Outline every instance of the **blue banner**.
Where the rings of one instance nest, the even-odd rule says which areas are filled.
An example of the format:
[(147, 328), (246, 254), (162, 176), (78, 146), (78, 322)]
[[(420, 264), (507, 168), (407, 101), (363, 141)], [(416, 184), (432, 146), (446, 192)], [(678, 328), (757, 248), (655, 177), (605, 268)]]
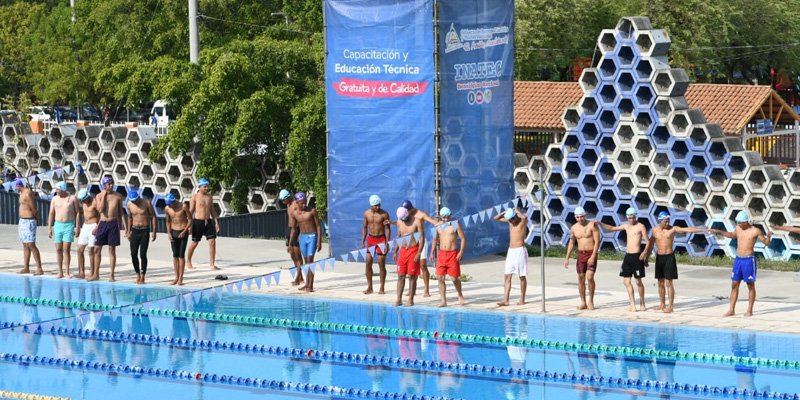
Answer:
[[(512, 180), (513, 170), (513, 84), (514, 66), (513, 62), (514, 0), (479, 1), (473, 0), (448, 0), (439, 2), (440, 35), (439, 42), (441, 89), (440, 101), (442, 196), (442, 203), (453, 211), (453, 215), (458, 218), (470, 215), (500, 203), (511, 201), (515, 194)], [(485, 223), (466, 230), (468, 241), (467, 256), (475, 257), (503, 250), (508, 244), (508, 228), (498, 223)]]
[(331, 251), (336, 255), (360, 247), (363, 213), (370, 207), (369, 198), (374, 193), (382, 197), (382, 208), (392, 215), (404, 199), (410, 199), (417, 208), (430, 212), (434, 211), (434, 137), (435, 127), (433, 93), (434, 63), (434, 48), (432, 0), (326, 0), (324, 4), (327, 58), (326, 63), (326, 89), (328, 136), (328, 215)]

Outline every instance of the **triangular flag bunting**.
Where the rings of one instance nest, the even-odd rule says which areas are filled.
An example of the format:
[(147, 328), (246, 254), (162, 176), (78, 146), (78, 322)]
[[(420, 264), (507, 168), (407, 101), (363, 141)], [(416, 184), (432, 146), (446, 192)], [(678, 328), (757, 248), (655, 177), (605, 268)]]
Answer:
[(202, 291), (196, 291), (192, 293), (192, 297), (195, 303), (199, 302), (201, 299), (202, 295)]
[(330, 268), (332, 272), (335, 264), (335, 260), (334, 258), (330, 258), (328, 259), (329, 267)]
[(295, 279), (297, 274), (298, 267), (293, 267), (289, 269), (290, 274), (291, 274), (292, 279)]
[[(366, 257), (367, 249), (362, 249), (358, 250), (358, 252), (359, 256), (360, 255), (362, 259), (365, 259)], [(374, 246), (373, 246), (369, 248), (371, 254), (374, 254)]]
[(478, 219), (478, 213), (475, 213), (470, 216), (471, 218), (473, 223), (476, 223)]
[(218, 286), (214, 288), (215, 291), (218, 296), (222, 297), (223, 293), (223, 288), (222, 286)]
[(242, 281), (238, 281), (234, 283), (239, 292), (241, 292), (242, 291), (243, 283)]
[(501, 209), (502, 209), (501, 205), (498, 205), (494, 206), (494, 209), (496, 213), (500, 213)]
[(309, 264), (309, 269), (311, 273), (315, 273), (316, 271), (316, 269), (317, 263), (313, 263)]
[(303, 276), (307, 275), (309, 268), (309, 264), (305, 264), (301, 266), (301, 271), (303, 275)]
[(65, 174), (70, 174), (71, 172), (71, 167), (68, 165), (63, 168)]
[(319, 269), (324, 272), (325, 270), (325, 260), (322, 260), (317, 262)]
[(351, 251), (350, 254), (351, 257), (354, 262), (359, 260), (358, 257), (359, 251), (357, 250), (353, 251)]
[(255, 278), (250, 278), (246, 280), (245, 279), (245, 284), (247, 289), (250, 290), (252, 287), (253, 279)]
[(279, 273), (273, 273), (272, 275), (275, 283), (277, 285), (278, 283), (279, 285), (280, 275)]
[(484, 210), (478, 213), (480, 217), (481, 222), (484, 222), (485, 220), (486, 215), (486, 211)]
[(462, 222), (465, 226), (466, 227), (470, 226), (469, 225), (469, 218), (468, 216), (463, 218), (462, 217)]
[(340, 255), (340, 258), (343, 262), (348, 263), (348, 254), (346, 253)]
[(415, 232), (413, 235), (415, 241), (419, 241), (420, 235), (420, 233), (419, 232)]
[(262, 280), (267, 279), (263, 276), (259, 277), (258, 276), (255, 280), (255, 284), (258, 289), (261, 289), (262, 285)]

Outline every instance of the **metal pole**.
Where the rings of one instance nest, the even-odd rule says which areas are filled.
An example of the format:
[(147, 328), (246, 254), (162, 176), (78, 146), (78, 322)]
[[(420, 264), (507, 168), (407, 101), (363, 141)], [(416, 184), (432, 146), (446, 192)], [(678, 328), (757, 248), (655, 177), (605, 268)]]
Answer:
[(545, 231), (544, 220), (544, 201), (545, 195), (543, 173), (543, 168), (540, 164), (539, 168), (540, 190), (539, 189), (540, 197), (540, 253), (541, 263), (540, 272), (542, 300), (541, 310), (543, 314), (546, 312), (545, 291), (545, 252), (544, 235)]
[(75, 2), (75, 0), (70, 0), (71, 16), (71, 22), (74, 24), (76, 21)]
[(440, 115), (440, 87), (441, 83), (440, 78), (439, 29), (439, 24), (438, 1), (434, 0), (433, 7), (434, 16), (433, 20), (434, 24), (433, 28), (434, 32), (434, 53), (433, 57), (434, 61), (434, 121), (435, 125), (434, 130), (434, 200), (436, 212), (442, 207), (441, 190), (441, 152), (440, 148), (441, 138)]
[(199, 37), (197, 23), (197, 0), (188, 0), (189, 22), (189, 36), (190, 58), (190, 62), (194, 64), (199, 64)]
[(796, 168), (800, 169), (800, 123), (796, 120), (794, 124), (795, 135), (794, 140), (795, 138), (795, 168)]

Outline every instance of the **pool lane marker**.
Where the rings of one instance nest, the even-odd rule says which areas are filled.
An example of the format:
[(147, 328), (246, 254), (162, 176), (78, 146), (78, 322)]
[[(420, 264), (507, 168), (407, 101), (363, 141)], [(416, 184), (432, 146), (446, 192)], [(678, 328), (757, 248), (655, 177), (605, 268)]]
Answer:
[(49, 367), (59, 367), (65, 369), (72, 369), (121, 374), (135, 377), (150, 376), (188, 382), (218, 384), (258, 388), (286, 392), (322, 395), (333, 395), (338, 397), (410, 400), (458, 400), (442, 396), (423, 396), (381, 391), (340, 387), (331, 385), (321, 385), (256, 378), (247, 378), (228, 375), (206, 374), (181, 370), (150, 368), (109, 363), (38, 356), (21, 355), (12, 353), (0, 353), (0, 360), (25, 365), (33, 364)]
[(0, 398), (5, 399), (12, 399), (35, 400), (73, 400), (70, 398), (51, 396), (21, 392), (2, 390), (0, 390)]

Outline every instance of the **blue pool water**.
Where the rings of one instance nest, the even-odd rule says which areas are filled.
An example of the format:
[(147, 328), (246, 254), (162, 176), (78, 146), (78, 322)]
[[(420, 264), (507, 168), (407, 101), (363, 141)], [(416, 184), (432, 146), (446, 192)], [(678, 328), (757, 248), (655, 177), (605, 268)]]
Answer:
[[(399, 308), (376, 304), (278, 296), (104, 284), (5, 275), (0, 282), (0, 324), (16, 324), (0, 330), (0, 390), (83, 399), (174, 398), (184, 399), (253, 398), (406, 398), (515, 399), (750, 398), (799, 398), (800, 342), (796, 336), (657, 325), (426, 308)], [(214, 321), (213, 315), (263, 317), (305, 322), (307, 328)], [(486, 337), (546, 340), (550, 345), (483, 344), (447, 335), (455, 333)], [(367, 333), (346, 328), (352, 326), (393, 328), (390, 332)], [(706, 359), (665, 356), (669, 352), (704, 354)], [(112, 311), (86, 311), (97, 304), (115, 305)], [(193, 311), (187, 316), (165, 316), (163, 310)], [(750, 363), (721, 358), (726, 356), (751, 357)], [(595, 345), (565, 348), (551, 343)]]

